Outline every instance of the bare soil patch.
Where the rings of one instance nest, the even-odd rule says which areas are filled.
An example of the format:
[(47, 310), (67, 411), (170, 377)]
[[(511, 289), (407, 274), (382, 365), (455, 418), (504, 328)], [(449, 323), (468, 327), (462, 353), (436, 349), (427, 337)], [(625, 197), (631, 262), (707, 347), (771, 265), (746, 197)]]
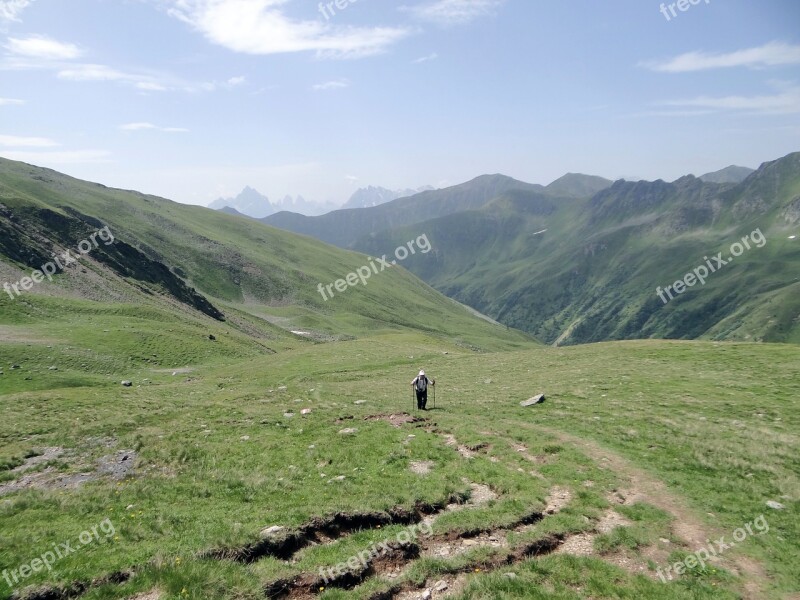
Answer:
[(412, 461), (410, 464), (410, 470), (416, 474), (425, 475), (429, 473), (434, 464), (433, 461)]
[(397, 413), (395, 414), (381, 414), (368, 416), (363, 419), (366, 421), (385, 421), (397, 428), (400, 428), (404, 424), (425, 422), (427, 419), (413, 416), (407, 413)]
[[(0, 484), (0, 496), (26, 489), (42, 489), (47, 490), (74, 489), (88, 482), (104, 477), (120, 480), (128, 476), (134, 468), (137, 454), (132, 450), (124, 450), (99, 458), (94, 464), (88, 463), (80, 457), (74, 457), (66, 448), (50, 447), (45, 449), (41, 455), (26, 459), (25, 463), (10, 472), (21, 475), (16, 479)], [(74, 473), (64, 473), (51, 466), (45, 467), (42, 471), (29, 472), (52, 460), (63, 460), (67, 462), (75, 462), (73, 466), (82, 471)]]

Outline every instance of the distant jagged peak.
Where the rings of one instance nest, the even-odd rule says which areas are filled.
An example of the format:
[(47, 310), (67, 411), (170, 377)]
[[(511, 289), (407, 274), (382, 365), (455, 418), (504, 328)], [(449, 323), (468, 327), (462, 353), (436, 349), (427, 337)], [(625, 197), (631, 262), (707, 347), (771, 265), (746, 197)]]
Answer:
[(384, 187), (369, 185), (369, 186), (358, 189), (341, 208), (346, 209), (374, 207), (397, 199), (415, 195), (415, 194), (435, 189), (431, 186), (427, 185), (414, 189), (410, 188), (393, 190)]

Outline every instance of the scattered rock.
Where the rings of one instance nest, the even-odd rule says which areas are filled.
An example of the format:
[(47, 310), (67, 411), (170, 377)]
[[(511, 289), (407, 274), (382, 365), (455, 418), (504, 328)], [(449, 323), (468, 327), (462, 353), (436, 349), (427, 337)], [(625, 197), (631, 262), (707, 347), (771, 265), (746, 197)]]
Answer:
[(359, 430), (356, 428), (345, 428), (341, 430), (338, 432), (341, 434), (347, 435), (354, 434)]
[(281, 386), (277, 388), (279, 392), (280, 391), (285, 391), (287, 390), (287, 386)]
[(484, 383), (487, 384), (487, 385), (492, 383), (493, 381), (493, 380), (489, 378), (489, 379), (484, 380)]
[(248, 435), (244, 435), (239, 438), (243, 441), (248, 441), (250, 440), (250, 436)]
[(545, 394), (540, 394), (527, 400), (520, 402), (521, 407), (526, 407), (530, 406), (544, 402), (545, 398)]
[(14, 370), (20, 369), (21, 368), (20, 365), (11, 365), (11, 369)]
[(301, 410), (301, 415), (307, 415), (311, 413), (312, 411), (312, 409), (308, 408)]
[(422, 594), (421, 597), (420, 595), (421, 600), (428, 600), (432, 597), (432, 593), (430, 589), (426, 589)]
[(295, 414), (291, 412), (287, 412), (282, 415), (286, 418), (291, 418), (295, 416)]
[(364, 400), (358, 400), (353, 403), (356, 405), (362, 405), (366, 403), (366, 401)]
[(434, 591), (438, 592), (442, 592), (446, 590), (449, 587), (446, 581), (442, 580), (439, 580), (433, 587)]
[(216, 337), (212, 334), (211, 333), (208, 337), (209, 340), (212, 341), (216, 341)]
[(782, 510), (786, 507), (784, 505), (775, 501), (767, 501), (766, 504), (769, 508), (776, 510)]
[(285, 527), (276, 525), (274, 525), (263, 529), (260, 533), (261, 537), (264, 538), (271, 537), (275, 537), (285, 531)]
[(122, 386), (127, 387), (132, 387), (132, 382), (127, 380), (123, 380), (121, 383)]
[(505, 577), (512, 580), (517, 578), (517, 577), (516, 573), (510, 572), (508, 572), (504, 574)]
[(48, 369), (48, 370), (53, 371), (57, 371), (58, 369), (58, 367), (54, 366), (50, 366)]

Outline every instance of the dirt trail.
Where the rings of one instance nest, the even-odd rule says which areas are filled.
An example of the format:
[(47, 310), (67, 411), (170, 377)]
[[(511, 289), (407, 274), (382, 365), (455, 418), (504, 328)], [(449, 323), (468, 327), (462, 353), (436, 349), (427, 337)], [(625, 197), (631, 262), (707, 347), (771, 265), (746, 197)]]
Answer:
[[(538, 523), (564, 509), (572, 500), (574, 491), (562, 486), (552, 486), (543, 508), (524, 516), (509, 526), (479, 528), (468, 531), (451, 531), (388, 546), (385, 552), (372, 557), (359, 568), (339, 572), (331, 579), (323, 579), (317, 572), (308, 572), (266, 584), (265, 595), (269, 598), (314, 599), (323, 588), (354, 589), (369, 579), (378, 577), (397, 582), (388, 589), (374, 594), (369, 600), (408, 600), (445, 598), (464, 588), (468, 573), (504, 569), (533, 558), (555, 553), (597, 557), (593, 542), (596, 536), (631, 524), (612, 508), (588, 531), (574, 535), (550, 535), (513, 547), (508, 542), (508, 533), (527, 533)], [(275, 526), (264, 532), (261, 541), (243, 547), (211, 549), (200, 553), (201, 557), (233, 560), (249, 564), (269, 555), (290, 562), (299, 551), (309, 546), (330, 544), (357, 531), (395, 524), (413, 524), (432, 525), (441, 515), (454, 511), (474, 509), (498, 498), (497, 493), (486, 485), (463, 480), (471, 492), (454, 495), (435, 505), (417, 503), (411, 508), (395, 507), (386, 511), (359, 513), (339, 513), (313, 519), (296, 529)], [(546, 430), (561, 442), (578, 448), (603, 468), (609, 469), (625, 481), (625, 488), (615, 490), (608, 499), (613, 503), (630, 505), (640, 501), (656, 506), (674, 518), (673, 533), (684, 542), (690, 551), (707, 545), (706, 540), (725, 535), (704, 524), (689, 507), (662, 482), (621, 456), (593, 442), (560, 431)], [(422, 557), (452, 557), (480, 547), (491, 548), (494, 553), (466, 564), (455, 572), (440, 573), (419, 585), (403, 579), (408, 567)], [(717, 564), (742, 576), (745, 600), (757, 600), (763, 597), (767, 576), (762, 566), (751, 559), (731, 554), (721, 556)], [(598, 557), (631, 572), (654, 576), (643, 560), (617, 553)], [(75, 598), (96, 585), (95, 581), (66, 588), (47, 590), (35, 598)], [(435, 431), (466, 460), (474, 459), (483, 446), (469, 447), (462, 445), (452, 434)], [(666, 567), (666, 555), (653, 554), (657, 548), (645, 549), (645, 556)], [(130, 572), (114, 574), (99, 581), (121, 583), (132, 576)], [(398, 427), (410, 422), (401, 415), (401, 422), (395, 425), (391, 415), (377, 415)], [(516, 451), (529, 458), (527, 447), (512, 443)], [(148, 595), (133, 597), (137, 600), (157, 598), (157, 590)]]
[[(574, 436), (561, 431), (544, 429), (562, 442), (578, 447), (588, 456), (629, 481), (627, 489), (618, 491), (616, 495), (618, 503), (628, 505), (641, 501), (652, 505), (675, 517), (672, 525), (673, 533), (687, 544), (689, 550), (695, 550), (708, 546), (707, 540), (717, 539), (728, 532), (715, 530), (704, 523), (686, 503), (676, 495), (662, 482), (621, 456), (595, 442)], [(750, 558), (729, 553), (720, 557), (720, 564), (743, 578), (744, 591), (746, 600), (758, 600), (764, 597), (763, 590), (768, 579), (767, 574), (763, 566)]]

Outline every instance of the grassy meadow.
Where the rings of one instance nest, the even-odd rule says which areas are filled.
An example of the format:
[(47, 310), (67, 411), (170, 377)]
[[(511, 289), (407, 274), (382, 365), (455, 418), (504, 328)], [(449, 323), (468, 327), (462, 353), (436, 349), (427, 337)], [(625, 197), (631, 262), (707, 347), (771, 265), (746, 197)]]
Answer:
[[(60, 327), (20, 317), (2, 327), (0, 392), (3, 404), (0, 486), (28, 479), (29, 486), (0, 492), (0, 570), (12, 571), (108, 519), (115, 529), (12, 586), (0, 576), (1, 597), (162, 598), (263, 598), (278, 589), (276, 582), (307, 582), (306, 587), (285, 588), (289, 598), (414, 598), (441, 581), (453, 598), (686, 598), (787, 598), (799, 589), (798, 457), (800, 348), (783, 345), (651, 341), (611, 343), (553, 349), (532, 345), (526, 350), (476, 352), (452, 341), (417, 333), (385, 332), (352, 340), (318, 344), (275, 332), (269, 352), (245, 336), (221, 334), (212, 342), (202, 324), (178, 320), (166, 323), (145, 311), (77, 302)], [(717, 561), (663, 584), (654, 573), (697, 550), (681, 526), (693, 523), (695, 539), (725, 536), (764, 514), (770, 530), (735, 545)], [(372, 545), (393, 538), (422, 517), (430, 519), (432, 533), (404, 553), (329, 585), (315, 585), (320, 569), (333, 567)], [(283, 537), (332, 515), (351, 515), (350, 525), (323, 526), (285, 558), (264, 549), (264, 529), (279, 525)], [(437, 380), (436, 410), (415, 414), (409, 382), (421, 366)], [(129, 457), (123, 474), (101, 468), (119, 452)], [(424, 419), (395, 426), (379, 416), (405, 413)], [(518, 402), (545, 392), (545, 403), (524, 409)], [(589, 551), (567, 552), (574, 540), (589, 540)], [(548, 513), (556, 490), (564, 502)], [(781, 502), (783, 510), (768, 509), (766, 501)], [(602, 527), (611, 512), (619, 524)], [(45, 312), (47, 299), (31, 303)]]

